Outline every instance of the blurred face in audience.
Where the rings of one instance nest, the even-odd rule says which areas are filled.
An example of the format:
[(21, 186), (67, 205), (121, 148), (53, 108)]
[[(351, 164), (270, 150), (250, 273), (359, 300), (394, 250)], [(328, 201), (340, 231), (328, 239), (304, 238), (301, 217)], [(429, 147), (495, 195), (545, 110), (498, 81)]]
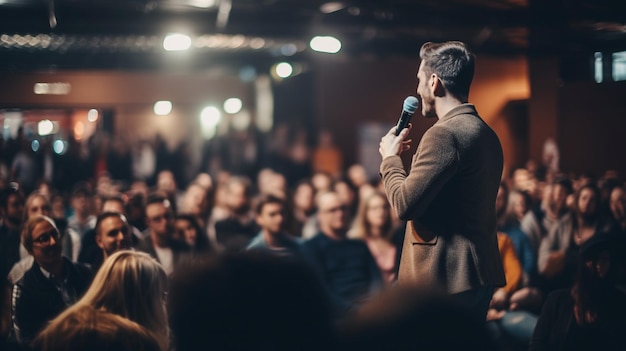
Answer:
[(186, 243), (190, 246), (195, 246), (197, 238), (198, 233), (197, 233), (196, 229), (188, 219), (184, 218), (179, 218), (175, 220), (175, 226), (177, 234), (180, 240), (184, 241)]
[(257, 214), (256, 219), (257, 224), (265, 231), (271, 235), (275, 234), (279, 234), (283, 229), (285, 218), (283, 205), (279, 203), (274, 203), (270, 202), (265, 204), (259, 214)]
[(60, 234), (56, 228), (51, 223), (46, 220), (43, 220), (35, 225), (31, 233), (32, 243), (32, 249), (29, 253), (33, 256), (36, 262), (45, 269), (59, 262), (62, 258), (62, 248)]
[(190, 185), (185, 193), (185, 199), (184, 204), (186, 208), (186, 212), (193, 214), (197, 216), (203, 215), (206, 209), (207, 203), (206, 189), (196, 184)]
[(39, 215), (51, 216), (50, 215), (51, 208), (47, 200), (42, 196), (34, 196), (26, 206), (26, 214), (27, 218), (29, 218)]
[(514, 215), (518, 220), (522, 219), (528, 210), (528, 205), (524, 196), (518, 192), (511, 192), (509, 199), (510, 205)]
[(610, 206), (611, 212), (614, 218), (618, 220), (622, 220), (626, 218), (626, 193), (622, 187), (615, 187), (612, 191), (610, 195)]
[(248, 202), (248, 198), (245, 185), (237, 182), (234, 182), (228, 185), (228, 196), (226, 200), (230, 209), (236, 213), (238, 213), (243, 210), (247, 208)]
[(597, 200), (595, 193), (591, 189), (587, 188), (583, 188), (580, 193), (579, 197), (577, 201), (577, 206), (579, 214), (583, 216), (589, 216), (595, 214), (597, 206)]
[(157, 177), (157, 188), (161, 190), (163, 190), (167, 192), (173, 192), (177, 190), (177, 187), (175, 179), (173, 173), (170, 171), (165, 171), (167, 170), (159, 172), (159, 173)]
[(359, 187), (367, 183), (367, 175), (365, 169), (362, 165), (352, 165), (348, 170), (348, 176), (353, 184), (357, 187)]
[(346, 205), (342, 203), (338, 195), (332, 192), (330, 193), (326, 193), (321, 195), (318, 200), (318, 213), (319, 225), (323, 232), (328, 233), (345, 234), (345, 230), (347, 229), (348, 219), (348, 209)]
[(334, 187), (334, 191), (339, 195), (340, 199), (343, 203), (347, 205), (351, 205), (354, 203), (355, 199), (355, 193), (349, 185), (345, 182), (342, 181), (340, 182), (335, 183)]
[(163, 239), (171, 238), (173, 226), (173, 216), (172, 211), (167, 201), (164, 202), (152, 203), (147, 205), (145, 210), (146, 212), (146, 217), (147, 225), (151, 232)]
[(100, 224), (99, 229), (96, 235), (96, 243), (105, 253), (107, 257), (119, 250), (128, 249), (131, 247), (131, 242), (129, 225), (118, 216), (111, 216), (111, 217), (104, 218)]
[(553, 209), (559, 210), (565, 206), (568, 194), (566, 188), (559, 184), (555, 184), (551, 186), (550, 200), (550, 204)]
[(308, 212), (312, 211), (314, 206), (314, 190), (311, 184), (303, 183), (298, 185), (294, 193), (294, 199), (293, 199), (295, 207), (303, 211)]
[(6, 221), (7, 220), (15, 225), (19, 225), (21, 221), (22, 216), (24, 209), (24, 200), (21, 195), (17, 194), (10, 194), (7, 199), (6, 211), (3, 215)]
[(71, 201), (72, 207), (78, 215), (84, 217), (90, 215), (91, 205), (91, 200), (89, 196), (85, 194), (81, 193), (73, 196)]
[(367, 206), (366, 213), (366, 221), (371, 227), (376, 228), (382, 228), (386, 223), (390, 221), (390, 209), (389, 204), (386, 199), (385, 199), (380, 196), (374, 196), (369, 199)]
[(125, 209), (124, 204), (119, 201), (115, 200), (108, 200), (103, 203), (102, 208), (102, 213), (107, 212), (113, 212), (123, 214), (125, 214)]

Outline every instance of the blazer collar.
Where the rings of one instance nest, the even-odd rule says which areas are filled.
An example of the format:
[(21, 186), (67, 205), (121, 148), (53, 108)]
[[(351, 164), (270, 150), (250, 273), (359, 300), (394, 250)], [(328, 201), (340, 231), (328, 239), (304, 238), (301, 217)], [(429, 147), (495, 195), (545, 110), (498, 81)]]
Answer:
[(478, 115), (478, 114), (474, 105), (469, 103), (465, 103), (451, 109), (446, 115), (445, 115), (438, 120), (441, 121), (447, 120), (459, 115), (466, 114)]

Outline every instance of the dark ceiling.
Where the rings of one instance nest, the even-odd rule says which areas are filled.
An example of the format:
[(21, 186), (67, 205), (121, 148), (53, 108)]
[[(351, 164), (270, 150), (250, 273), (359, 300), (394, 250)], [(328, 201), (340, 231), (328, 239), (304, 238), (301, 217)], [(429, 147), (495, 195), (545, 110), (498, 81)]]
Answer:
[[(419, 46), (426, 41), (461, 40), (469, 43), (476, 52), (504, 56), (548, 53), (562, 55), (626, 49), (626, 0), (394, 0), (366, 1), (350, 0), (334, 2), (310, 0), (0, 0), (0, 59), (2, 70), (69, 69), (170, 69), (175, 59), (179, 68), (204, 68), (215, 64), (264, 65), (279, 59), (304, 60), (314, 57), (307, 44), (314, 35), (335, 35), (344, 44), (339, 57), (350, 58), (381, 59), (392, 57), (416, 57)], [(163, 36), (171, 32), (184, 32), (191, 35), (193, 44), (190, 51), (183, 53), (164, 53), (162, 46)]]

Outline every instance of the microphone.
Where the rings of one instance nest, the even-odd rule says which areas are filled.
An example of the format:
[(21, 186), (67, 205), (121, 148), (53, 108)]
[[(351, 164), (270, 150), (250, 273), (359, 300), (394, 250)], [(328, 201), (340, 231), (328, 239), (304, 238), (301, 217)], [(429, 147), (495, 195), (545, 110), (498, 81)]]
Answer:
[(399, 135), (402, 130), (407, 127), (412, 116), (419, 106), (419, 101), (416, 97), (412, 96), (408, 96), (404, 101), (402, 113), (397, 125), (395, 133), (396, 136)]

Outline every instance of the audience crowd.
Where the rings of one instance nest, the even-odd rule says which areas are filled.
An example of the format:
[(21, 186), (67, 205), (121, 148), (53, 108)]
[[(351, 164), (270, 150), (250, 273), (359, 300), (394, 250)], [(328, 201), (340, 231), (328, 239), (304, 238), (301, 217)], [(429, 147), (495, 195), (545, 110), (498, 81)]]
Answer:
[[(488, 315), (480, 322), (437, 291), (411, 291), (395, 285), (405, 226), (391, 209), (378, 178), (369, 179), (362, 164), (344, 167), (316, 154), (301, 135), (290, 140), (273, 139), (256, 161), (224, 153), (228, 146), (213, 147), (197, 172), (191, 172), (158, 141), (152, 152), (156, 166), (140, 168), (146, 161), (132, 158), (150, 152), (146, 143), (136, 151), (115, 145), (86, 159), (78, 149), (56, 164), (54, 173), (47, 172), (46, 155), (36, 154), (24, 146), (25, 138), (4, 142), (0, 188), (0, 272), (3, 282), (0, 294), (0, 350), (322, 350), (326, 349), (427, 350), (487, 350), (626, 349), (626, 244), (626, 189), (620, 176), (612, 171), (596, 176), (549, 171), (532, 163), (504, 175), (495, 206), (498, 214), (498, 242), (508, 284), (494, 291)], [(343, 159), (325, 133), (322, 153), (336, 161)]]

